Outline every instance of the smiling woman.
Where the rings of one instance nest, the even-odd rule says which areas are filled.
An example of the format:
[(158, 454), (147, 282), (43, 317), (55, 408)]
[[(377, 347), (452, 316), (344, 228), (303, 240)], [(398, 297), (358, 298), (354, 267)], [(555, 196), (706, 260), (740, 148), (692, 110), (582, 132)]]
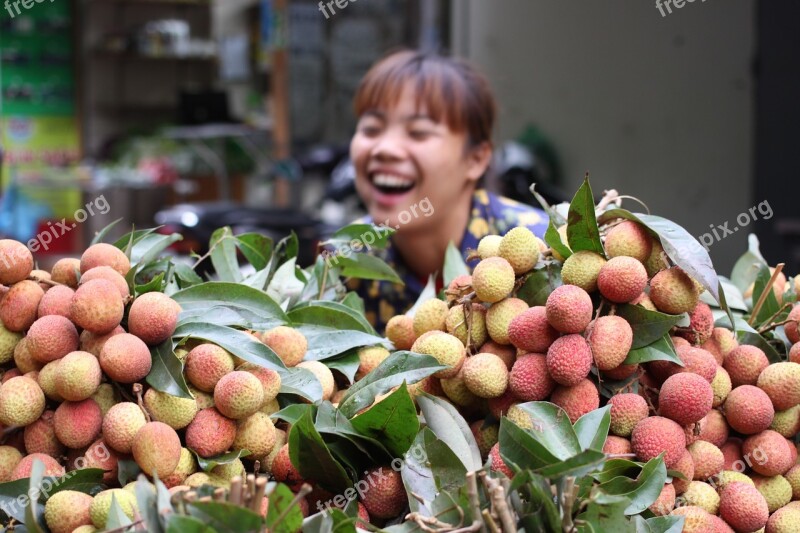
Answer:
[[(382, 254), (404, 280), (406, 286), (398, 287), (387, 282), (361, 282), (352, 286), (364, 298), (368, 317), (380, 331), (391, 316), (405, 312), (416, 300), (430, 275), (441, 269), (448, 244), (451, 240), (465, 254), (468, 248), (475, 249), (480, 238), (490, 234), (504, 234), (517, 225), (527, 226), (539, 237), (546, 228), (547, 218), (542, 211), (494, 195), (478, 188), (478, 183), (487, 171), (492, 158), (492, 133), (497, 107), (488, 82), (475, 68), (461, 60), (415, 51), (402, 51), (390, 55), (372, 67), (362, 81), (355, 98), (355, 111), (359, 121), (351, 143), (351, 155), (356, 171), (356, 187), (373, 221), (398, 229)], [(433, 207), (430, 216), (409, 219), (402, 214), (425, 200)]]

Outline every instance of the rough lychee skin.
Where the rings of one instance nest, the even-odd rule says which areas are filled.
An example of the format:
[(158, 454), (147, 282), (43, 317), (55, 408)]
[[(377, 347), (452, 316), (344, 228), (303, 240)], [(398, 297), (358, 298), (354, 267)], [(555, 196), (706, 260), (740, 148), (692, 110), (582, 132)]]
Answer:
[(517, 359), (509, 374), (509, 390), (521, 401), (543, 401), (552, 393), (556, 386), (555, 382), (548, 373), (547, 369), (546, 356), (541, 354), (527, 354)]
[(81, 276), (79, 284), (83, 284), (96, 279), (103, 279), (112, 283), (117, 288), (120, 293), (120, 295), (124, 300), (130, 296), (130, 290), (127, 282), (124, 277), (112, 268), (107, 266), (100, 266), (91, 269), (83, 274)]
[(466, 359), (463, 365), (461, 374), (467, 388), (475, 395), (482, 398), (492, 398), (501, 396), (507, 389), (509, 372), (505, 364), (497, 355), (489, 353), (479, 353)]
[(263, 387), (258, 379), (251, 373), (240, 371), (234, 371), (222, 377), (215, 387), (214, 392), (215, 407), (225, 416), (237, 420), (248, 417), (260, 409), (263, 404)]
[(400, 473), (386, 467), (379, 467), (368, 472), (362, 479), (369, 483), (370, 489), (363, 494), (362, 501), (371, 517), (383, 519), (395, 518), (407, 506), (407, 498), (403, 482)]
[(587, 377), (591, 369), (592, 361), (592, 353), (588, 342), (580, 335), (571, 334), (561, 337), (554, 342), (547, 351), (547, 364), (548, 372), (555, 382), (564, 386), (574, 386)]
[(93, 525), (100, 531), (104, 531), (112, 503), (112, 500), (116, 500), (124, 514), (132, 520), (137, 506), (135, 496), (130, 492), (123, 489), (109, 489), (96, 494), (90, 507), (90, 515)]
[(0, 261), (0, 285), (4, 285), (9, 286), (24, 280), (31, 274), (34, 264), (32, 253), (25, 245), (17, 241), (3, 238), (0, 242), (0, 257), (2, 257), (2, 261)]
[(673, 484), (676, 490), (676, 494), (683, 494), (688, 488), (690, 483), (694, 477), (694, 463), (691, 455), (688, 450), (684, 450), (677, 462), (670, 468), (680, 473), (686, 478), (684, 479), (677, 477), (673, 477)]
[(631, 442), (634, 453), (640, 461), (649, 461), (663, 452), (666, 466), (670, 468), (676, 464), (686, 449), (683, 429), (675, 422), (665, 417), (653, 416), (640, 421), (633, 430), (631, 436)]
[[(712, 409), (706, 416), (697, 423), (700, 427), (700, 432), (697, 438), (711, 443), (718, 447), (722, 447), (729, 438), (730, 429), (724, 416), (719, 410)], [(687, 439), (687, 446), (690, 442)]]
[(284, 326), (279, 326), (264, 332), (260, 336), (261, 341), (275, 352), (287, 367), (294, 367), (302, 361), (306, 354), (308, 346), (307, 340), (301, 332), (295, 329)]
[(127, 257), (124, 252), (114, 246), (104, 243), (101, 243), (90, 246), (83, 254), (80, 261), (80, 272), (83, 274), (96, 267), (103, 266), (107, 266), (112, 268), (124, 277), (130, 269), (130, 261)]
[(0, 320), (9, 331), (22, 332), (30, 328), (37, 317), (39, 305), (45, 293), (37, 282), (24, 280), (13, 285), (8, 291), (0, 302)]
[(729, 394), (723, 406), (724, 414), (729, 425), (738, 432), (747, 435), (756, 434), (768, 428), (773, 420), (775, 412), (769, 396), (759, 388), (751, 385), (743, 385), (733, 389)]
[(783, 411), (800, 404), (800, 364), (791, 362), (779, 362), (768, 366), (762, 371), (757, 380), (757, 386), (763, 390), (770, 398), (776, 411)]
[(786, 506), (776, 510), (770, 517), (765, 528), (765, 533), (791, 533), (800, 530), (800, 508), (790, 506)]
[(503, 461), (499, 448), (499, 442), (498, 444), (493, 445), (489, 453), (489, 459), (491, 463), (490, 467), (493, 472), (498, 472), (503, 474), (510, 479), (514, 477), (514, 471)]
[(218, 381), (225, 375), (234, 370), (234, 361), (230, 353), (217, 345), (209, 344), (201, 344), (190, 351), (185, 362), (184, 372), (187, 379), (197, 388), (205, 392), (212, 392)]
[(584, 379), (574, 386), (558, 386), (554, 391), (551, 397), (551, 402), (564, 409), (573, 424), (582, 416), (595, 409), (599, 408), (599, 393), (594, 383), (588, 379)]
[(550, 346), (559, 336), (558, 331), (553, 328), (547, 320), (546, 306), (534, 306), (524, 311), (512, 319), (508, 328), (508, 339), (517, 348), (526, 352), (545, 353)]
[(499, 246), (503, 236), (497, 235), (487, 235), (479, 241), (477, 251), (480, 258), (484, 260), (490, 257), (497, 257), (499, 253)]
[(44, 413), (45, 403), (45, 396), (38, 383), (29, 377), (19, 376), (6, 381), (0, 388), (0, 422), (5, 426), (26, 426), (37, 420)]
[(669, 514), (673, 509), (675, 505), (676, 493), (672, 483), (666, 483), (662, 489), (658, 497), (648, 508), (655, 516), (664, 516)]
[(2, 322), (0, 320), (0, 364), (4, 364), (8, 362), (13, 358), (16, 362), (17, 353), (24, 349), (29, 359), (29, 352), (27, 346), (27, 340), (23, 338), (22, 334), (13, 332), (5, 328)]
[(73, 290), (77, 288), (79, 282), (80, 268), (80, 260), (76, 258), (64, 258), (57, 261), (51, 270), (51, 279), (55, 282), (72, 288)]
[(143, 412), (137, 404), (130, 402), (122, 402), (111, 407), (103, 419), (102, 426), (102, 431), (105, 442), (112, 448), (121, 453), (127, 454), (131, 452), (132, 446), (137, 433), (147, 422)]
[(288, 443), (284, 444), (279, 449), (273, 461), (271, 468), (271, 472), (276, 481), (287, 483), (290, 487), (302, 485), (303, 478), (291, 461)]
[(248, 417), (238, 421), (237, 426), (236, 436), (232, 445), (234, 450), (241, 450), (245, 449), (249, 451), (253, 457), (262, 457), (270, 453), (275, 445), (276, 441), (276, 430), (268, 414), (258, 412)]
[(794, 465), (790, 470), (785, 473), (784, 476), (790, 484), (792, 488), (792, 500), (800, 500), (800, 465)]
[[(237, 367), (237, 370), (249, 372), (258, 378), (262, 385), (264, 392), (265, 403), (274, 400), (280, 392), (282, 381), (279, 373), (271, 369), (269, 369), (250, 363), (246, 363)], [(383, 350), (388, 358), (389, 351), (380, 346), (378, 347), (371, 347), (363, 348), (363, 350), (368, 350), (372, 348), (378, 350)], [(377, 354), (373, 357), (377, 359), (383, 356)]]
[(694, 465), (694, 480), (704, 481), (718, 474), (724, 469), (724, 457), (720, 449), (711, 443), (701, 440), (699, 440), (687, 447), (692, 457)]
[(24, 428), (24, 442), (26, 453), (42, 453), (57, 458), (64, 454), (65, 449), (55, 435), (53, 418), (54, 412), (49, 410), (44, 412), (40, 418)]
[(591, 298), (585, 290), (573, 285), (562, 285), (554, 290), (548, 297), (546, 303), (546, 313), (547, 319), (551, 326), (561, 333), (572, 334), (582, 333), (592, 320), (593, 308)]
[(466, 408), (475, 406), (479, 404), (480, 399), (468, 389), (461, 376), (460, 372), (456, 377), (450, 378), (445, 378), (439, 381), (446, 396), (454, 405)]
[(436, 298), (432, 298), (422, 303), (417, 310), (413, 318), (413, 322), (414, 334), (418, 337), (429, 331), (445, 331), (448, 308), (447, 304), (443, 301)]
[(709, 382), (699, 375), (690, 373), (679, 373), (669, 377), (662, 385), (659, 395), (659, 411), (662, 416), (672, 419), (681, 425), (686, 425), (699, 421), (710, 411), (713, 401), (713, 391)]
[(800, 329), (797, 327), (800, 322), (800, 305), (795, 305), (787, 316), (787, 320), (790, 320), (784, 325), (784, 330), (789, 341), (793, 344), (800, 342)]
[(729, 374), (727, 372), (722, 366), (718, 367), (714, 378), (711, 383), (712, 388), (714, 395), (714, 399), (711, 406), (715, 408), (723, 404), (732, 389), (732, 385)]
[(64, 475), (65, 471), (64, 467), (60, 465), (56, 459), (47, 455), (39, 453), (34, 453), (23, 457), (19, 462), (12, 472), (10, 477), (10, 481), (15, 481), (19, 479), (30, 478), (34, 461), (39, 460), (45, 465), (44, 476), (53, 477), (59, 477)]
[(632, 393), (615, 394), (608, 402), (611, 406), (610, 419), (610, 431), (615, 435), (622, 437), (629, 437), (637, 424), (649, 415), (649, 408), (645, 399), (638, 394)]
[(697, 305), (699, 296), (695, 283), (680, 267), (675, 267), (658, 272), (650, 282), (650, 290), (649, 297), (659, 311), (669, 314), (679, 314), (691, 312)]
[[(359, 367), (356, 373), (356, 379), (359, 380), (371, 372), (381, 364), (385, 359), (389, 357), (390, 353), (384, 346), (369, 346), (358, 349), (359, 363)], [(278, 373), (267, 369), (262, 369), (270, 371), (272, 375), (277, 376), (278, 390), (280, 386), (280, 377)], [(266, 390), (268, 386), (258, 374), (256, 374), (265, 386), (265, 397), (268, 396)], [(274, 398), (278, 392), (276, 389), (275, 394), (269, 395), (269, 399)]]
[(186, 446), (205, 458), (221, 454), (228, 450), (235, 440), (237, 426), (235, 421), (224, 416), (216, 408), (207, 408), (199, 411), (193, 420), (186, 429)]
[(777, 411), (769, 428), (779, 433), (786, 438), (793, 438), (800, 430), (800, 404), (784, 411)]
[(450, 304), (472, 292), (472, 276), (469, 274), (462, 274), (455, 277), (449, 284), (446, 293), (446, 300), (448, 304)]
[(509, 371), (510, 371), (517, 358), (518, 352), (520, 355), (528, 352), (526, 351), (520, 351), (512, 345), (502, 345), (490, 340), (483, 344), (477, 351), (479, 353), (492, 353), (498, 356), (506, 365)]
[(741, 385), (756, 385), (758, 378), (762, 371), (769, 366), (769, 361), (764, 352), (758, 347), (747, 345), (740, 345), (729, 353), (725, 358), (723, 366), (730, 376), (733, 387), (737, 387)]
[(527, 228), (523, 226), (514, 227), (504, 235), (501, 240), (498, 249), (498, 255), (507, 260), (514, 270), (516, 275), (521, 275), (531, 270), (539, 260), (540, 252), (539, 239)]
[(29, 330), (27, 336), (28, 348), (33, 359), (41, 363), (46, 363), (60, 358), (78, 349), (79, 341), (78, 333), (72, 322), (65, 317), (57, 315), (43, 316), (35, 321)]
[(499, 302), (510, 295), (514, 287), (515, 279), (514, 269), (508, 261), (500, 257), (490, 257), (480, 261), (473, 271), (473, 288), (479, 300), (486, 303), (494, 303)]
[(735, 482), (726, 486), (720, 493), (720, 517), (738, 532), (754, 532), (764, 527), (768, 521), (769, 513), (767, 502), (755, 487), (745, 483)]
[(177, 430), (184, 428), (191, 422), (199, 410), (195, 399), (177, 397), (151, 388), (144, 394), (144, 406), (150, 414), (153, 420), (162, 422)]
[(93, 499), (90, 495), (81, 492), (70, 490), (63, 490), (52, 495), (46, 502), (44, 513), (45, 520), (51, 533), (70, 533), (79, 526), (92, 524), (89, 512)]
[(173, 473), (160, 479), (168, 489), (181, 485), (182, 485), (189, 476), (197, 471), (197, 464), (191, 451), (186, 448), (181, 448), (180, 458), (177, 466)]
[(181, 451), (181, 444), (180, 439), (174, 429), (161, 422), (148, 422), (138, 431), (133, 441), (131, 451), (136, 462), (143, 471), (150, 476), (159, 475), (168, 476), (175, 470), (180, 459)]
[(498, 442), (499, 424), (489, 424), (484, 420), (478, 420), (470, 424), (470, 429), (475, 439), (481, 453), (481, 457), (486, 460), (491, 447)]
[(60, 442), (69, 448), (76, 449), (85, 447), (92, 443), (99, 435), (102, 425), (102, 413), (97, 403), (90, 398), (79, 402), (64, 402), (57, 407), (54, 416), (54, 427), (56, 435)]
[(767, 502), (770, 514), (773, 513), (780, 508), (789, 503), (792, 499), (792, 487), (786, 478), (780, 475), (776, 476), (768, 477), (753, 474), (752, 478), (755, 485)]
[(718, 512), (719, 504), (719, 496), (717, 492), (712, 486), (705, 482), (696, 480), (690, 482), (688, 488), (683, 495), (683, 499), (687, 505), (700, 507), (707, 512), (714, 515)]
[(128, 319), (128, 327), (131, 334), (135, 335), (152, 347), (160, 344), (172, 336), (175, 330), (181, 309), (178, 303), (165, 294), (157, 292), (150, 292), (137, 297), (131, 306)]
[(106, 334), (102, 335), (97, 335), (88, 331), (81, 332), (80, 337), (80, 349), (90, 353), (98, 358), (106, 341), (112, 337), (127, 332), (120, 326)]
[(440, 370), (433, 375), (438, 378), (450, 378), (455, 376), (460, 369), (464, 361), (466, 354), (464, 345), (455, 337), (446, 333), (437, 331), (433, 331), (425, 334), (418, 338), (412, 346), (411, 351), (416, 353), (433, 356), (442, 365), (446, 365), (450, 368)]
[(607, 455), (619, 455), (632, 453), (632, 449), (630, 441), (628, 439), (614, 435), (609, 435), (607, 438), (602, 450)]
[(679, 346), (676, 351), (680, 359), (684, 366), (680, 366), (674, 363), (667, 361), (654, 361), (648, 364), (648, 369), (653, 376), (658, 380), (665, 380), (670, 376), (677, 373), (693, 373), (702, 376), (710, 384), (715, 377), (718, 366), (712, 355), (704, 349), (688, 346)]
[(624, 319), (618, 316), (604, 316), (598, 318), (589, 325), (588, 339), (595, 363), (600, 371), (614, 370), (624, 362), (632, 346), (633, 334), (630, 324)]
[(748, 437), (742, 444), (742, 452), (744, 457), (750, 459), (749, 464), (754, 471), (765, 476), (783, 475), (795, 464), (795, 459), (791, 448), (793, 448), (784, 437), (772, 430), (766, 430), (758, 434)]
[(406, 315), (398, 315), (391, 318), (387, 323), (385, 332), (386, 336), (393, 344), (396, 350), (409, 350), (416, 339), (413, 328), (413, 318)]
[(703, 344), (711, 338), (714, 330), (714, 318), (710, 307), (705, 302), (699, 302), (690, 314), (690, 324), (686, 331), (678, 333), (693, 344)]
[(647, 273), (642, 263), (632, 257), (621, 256), (610, 259), (601, 269), (598, 276), (598, 291), (608, 300), (614, 303), (627, 303), (633, 301), (641, 295), (647, 284)]
[(134, 383), (146, 377), (152, 368), (152, 358), (149, 349), (145, 343), (134, 335), (123, 333), (112, 337), (105, 342), (99, 357), (99, 361), (102, 369), (112, 380), (124, 383)]
[(323, 363), (319, 361), (303, 361), (297, 365), (297, 368), (302, 368), (311, 372), (321, 384), (322, 390), (322, 399), (327, 401), (331, 399), (336, 389), (336, 385), (334, 377), (330, 369)]
[(124, 314), (124, 304), (117, 288), (110, 282), (104, 279), (97, 279), (81, 284), (73, 296), (70, 309), (70, 318), (78, 326), (93, 333), (101, 335), (111, 332), (115, 328), (119, 326)]
[[(488, 334), (486, 327), (486, 309), (482, 304), (473, 303), (467, 308), (465, 304), (459, 304), (449, 309), (445, 323), (447, 332), (455, 336), (466, 346), (477, 348), (486, 342)], [(470, 309), (468, 321), (464, 309)]]
[(566, 259), (562, 267), (562, 280), (564, 284), (577, 286), (590, 293), (597, 290), (597, 281), (600, 270), (607, 261), (600, 255), (594, 252), (584, 250), (576, 252)]
[(611, 228), (608, 232), (605, 239), (604, 246), (607, 256), (611, 258), (622, 256), (632, 257), (643, 263), (647, 261), (651, 253), (653, 246), (653, 240), (642, 225), (632, 221), (626, 220)]
[(494, 342), (505, 345), (510, 344), (509, 333), (509, 327), (511, 322), (519, 315), (529, 308), (528, 304), (522, 300), (517, 298), (508, 298), (492, 305), (487, 312), (486, 317), (486, 323), (489, 336)]
[(70, 310), (72, 297), (74, 296), (74, 290), (64, 285), (59, 285), (50, 288), (44, 295), (39, 303), (37, 314), (39, 318), (49, 315), (60, 315), (70, 319)]
[(56, 390), (61, 397), (70, 401), (79, 401), (90, 397), (95, 393), (101, 382), (102, 373), (98, 359), (90, 353), (81, 351), (76, 351), (68, 354), (60, 360), (56, 370), (55, 381)]

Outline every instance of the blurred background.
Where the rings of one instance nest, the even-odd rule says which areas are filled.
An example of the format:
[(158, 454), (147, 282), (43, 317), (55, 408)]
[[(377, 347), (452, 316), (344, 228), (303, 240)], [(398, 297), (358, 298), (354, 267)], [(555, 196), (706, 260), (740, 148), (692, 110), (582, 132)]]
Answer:
[(678, 221), (708, 246), (717, 270), (726, 276), (747, 245), (746, 234), (756, 232), (768, 262), (786, 261), (790, 274), (800, 270), (800, 216), (796, 207), (800, 183), (794, 174), (800, 116), (800, 35), (795, 30), (800, 4), (794, 0), (697, 1), (659, 9), (653, 2), (510, 0), (340, 0), (329, 3), (296, 0), (24, 0), (0, 6), (0, 234), (26, 241), (67, 221), (57, 238), (36, 253), (46, 263), (82, 250), (97, 230), (122, 217), (117, 232), (161, 224), (164, 232), (181, 231), (186, 237), (175, 252), (201, 251), (213, 229), (229, 223), (238, 231), (259, 231), (278, 238), (296, 230), (308, 262), (319, 238), (361, 214), (346, 156), (354, 124), (351, 102), (357, 83), (372, 63), (388, 51), (403, 46), (443, 51), (471, 59), (490, 77), (500, 105), (496, 159), (490, 184), (498, 192), (532, 203), (527, 188), (534, 181), (551, 201), (568, 200), (588, 171), (595, 193), (611, 188), (642, 200), (652, 212)]

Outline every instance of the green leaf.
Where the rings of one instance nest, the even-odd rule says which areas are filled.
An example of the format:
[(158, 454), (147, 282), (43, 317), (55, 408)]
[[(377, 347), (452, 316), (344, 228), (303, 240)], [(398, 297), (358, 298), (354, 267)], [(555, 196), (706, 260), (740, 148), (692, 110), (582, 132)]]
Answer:
[(754, 283), (760, 267), (767, 266), (766, 261), (760, 253), (758, 237), (751, 233), (748, 237), (748, 251), (737, 260), (731, 274), (731, 282), (743, 293)]
[(439, 364), (437, 360), (431, 356), (418, 354), (406, 351), (400, 351), (392, 354), (375, 369), (348, 389), (346, 394), (339, 404), (339, 409), (346, 417), (351, 418), (359, 411), (371, 405), (376, 397), (403, 383), (413, 384), (447, 367)]
[(545, 233), (544, 239), (548, 246), (550, 247), (565, 259), (566, 259), (572, 255), (572, 251), (570, 250), (569, 246), (562, 242), (561, 236), (558, 232), (551, 216), (548, 227)]
[(110, 530), (116, 530), (133, 524), (131, 518), (126, 515), (116, 498), (116, 495), (112, 494), (112, 497), (109, 511), (105, 526), (105, 529)]
[(262, 530), (263, 520), (261, 516), (249, 509), (226, 502), (193, 502), (187, 506), (191, 515), (202, 520), (206, 520), (219, 531), (224, 531), (228, 533), (248, 533), (259, 532)]
[(285, 421), (290, 425), (294, 425), (297, 421), (305, 415), (307, 411), (312, 411), (312, 417), (313, 415), (314, 406), (309, 404), (291, 404), (270, 416), (273, 419), (277, 419)]
[(342, 330), (353, 330), (377, 336), (376, 332), (363, 315), (338, 302), (328, 301), (314, 301), (299, 305), (290, 311), (287, 316), (295, 328), (301, 325), (313, 325)]
[(386, 226), (380, 226), (372, 224), (350, 224), (336, 231), (330, 239), (321, 244), (335, 248), (338, 252), (345, 253), (351, 253), (354, 246), (358, 248), (359, 244), (363, 247), (370, 247), (378, 249), (384, 249), (395, 230)]
[(163, 235), (157, 234), (151, 234), (144, 237), (135, 245), (131, 251), (131, 263), (138, 266), (147, 264), (157, 259), (161, 253), (174, 243), (184, 239), (180, 234)]
[(683, 516), (674, 516), (663, 516), (655, 517), (645, 520), (652, 533), (682, 533), (685, 517)]
[(146, 237), (158, 231), (161, 227), (157, 227), (143, 230), (135, 230), (121, 237), (112, 245), (123, 251), (127, 254), (130, 259), (133, 247)]
[[(184, 289), (176, 293), (172, 297), (182, 308), (180, 322), (190, 322), (202, 317), (205, 321), (222, 325), (237, 325), (257, 330), (266, 330), (289, 322), (289, 318), (277, 303), (262, 291), (239, 284), (223, 282), (209, 282)], [(215, 313), (224, 310), (229, 311), (230, 316), (236, 318), (236, 322), (230, 323), (215, 317), (212, 312), (212, 308)]]
[(30, 485), (28, 477), (13, 481), (0, 484), (0, 509), (7, 515), (22, 523), (26, 520), (25, 516), (26, 512), (27, 494)]
[(158, 511), (156, 491), (144, 475), (145, 474), (141, 474), (135, 484), (135, 493), (138, 511), (142, 518), (148, 532), (157, 533), (162, 531), (161, 522)]
[(105, 238), (109, 233), (123, 218), (118, 218), (107, 225), (96, 234), (91, 241), (90, 245), (93, 245), (104, 242)]
[(360, 365), (360, 361), (358, 351), (352, 350), (342, 355), (335, 358), (327, 359), (323, 362), (329, 369), (338, 371), (347, 378), (348, 382), (351, 384), (355, 382), (355, 376)]
[(306, 337), (308, 344), (308, 348), (304, 360), (324, 360), (328, 358), (335, 357), (351, 349), (365, 346), (384, 345), (387, 341), (381, 337), (355, 330), (343, 330), (327, 327), (307, 324), (294, 327)]
[(630, 502), (626, 498), (618, 496), (608, 496), (601, 499), (599, 498), (590, 500), (586, 511), (577, 517), (592, 527), (594, 532), (635, 533), (636, 531), (635, 525), (627, 519), (624, 512)]
[[(277, 484), (269, 495), (269, 501), (266, 525), (271, 533), (295, 533), (301, 528), (303, 521), (303, 515), (300, 506), (296, 504), (292, 505), (295, 495), (285, 484)], [(286, 513), (281, 522), (277, 523), (278, 519), (285, 513)]]
[(525, 531), (534, 531), (545, 533), (561, 530), (561, 519), (559, 511), (553, 499), (550, 482), (542, 476), (528, 470), (517, 473), (511, 483), (511, 492), (522, 488), (523, 492), (527, 489), (530, 493), (527, 498), (531, 513), (526, 515), (518, 509), (517, 511), (520, 515), (520, 526), (524, 527)]
[(595, 204), (591, 188), (587, 177), (575, 195), (569, 207), (567, 233), (570, 246), (573, 252), (588, 250), (599, 254), (605, 257), (605, 252), (601, 240), (595, 212)]
[(176, 263), (174, 266), (173, 274), (178, 281), (179, 286), (184, 289), (191, 286), (203, 283), (203, 281), (190, 266), (184, 263)]
[(610, 412), (611, 406), (608, 405), (602, 408), (594, 410), (584, 415), (578, 419), (574, 425), (574, 430), (580, 443), (582, 450), (592, 449), (597, 450), (602, 450), (608, 435), (610, 424)]
[(562, 285), (561, 270), (561, 266), (556, 263), (548, 263), (543, 267), (535, 270), (528, 275), (524, 283), (517, 292), (517, 297), (523, 300), (530, 306), (544, 306), (549, 295), (557, 288)]
[(315, 427), (310, 411), (305, 413), (291, 429), (288, 437), (290, 456), (293, 464), (304, 478), (313, 479), (323, 487), (332, 492), (339, 493), (351, 486), (352, 482), (339, 462), (335, 459)]
[(137, 463), (132, 459), (118, 458), (118, 479), (120, 486), (124, 486), (130, 482), (137, 479), (141, 472), (141, 470)]
[(444, 287), (448, 287), (455, 278), (461, 275), (467, 275), (471, 273), (459, 249), (450, 241), (446, 250), (443, 271), (443, 279)]
[(188, 449), (194, 454), (200, 468), (203, 472), (209, 472), (217, 466), (232, 463), (239, 459), (249, 456), (250, 452), (246, 449), (233, 451), (210, 458), (201, 457), (195, 450)]
[(660, 360), (670, 361), (679, 365), (684, 366), (677, 354), (671, 340), (667, 334), (660, 339), (649, 345), (638, 349), (633, 349), (629, 352), (627, 357), (623, 364), (629, 365), (643, 363)]
[(212, 234), (209, 245), (211, 261), (215, 271), (221, 281), (240, 283), (243, 279), (243, 275), (239, 266), (237, 254), (237, 241), (230, 227), (224, 227), (218, 229)]
[(356, 531), (353, 518), (348, 517), (345, 513), (336, 508), (329, 508), (324, 512), (320, 512), (309, 517), (304, 520), (302, 526), (303, 533), (355, 533)]
[(662, 490), (666, 481), (667, 473), (662, 454), (646, 463), (635, 480), (622, 476), (607, 481), (598, 486), (598, 490), (610, 495), (624, 496), (631, 501), (625, 511), (626, 514), (631, 515), (641, 513), (656, 501)]
[(670, 315), (655, 311), (649, 310), (637, 305), (624, 304), (617, 307), (617, 315), (623, 318), (630, 324), (633, 331), (633, 340), (632, 349), (636, 349), (651, 345), (652, 343), (668, 334), (670, 330), (680, 322), (684, 315)]
[(423, 393), (417, 397), (417, 401), (424, 416), (427, 427), (440, 439), (452, 449), (462, 462), (467, 471), (475, 471), (480, 469), (482, 465), (481, 455), (473, 434), (468, 424), (453, 405), (449, 401)]
[(236, 243), (239, 249), (251, 265), (257, 270), (265, 269), (269, 262), (273, 251), (273, 242), (270, 238), (258, 233), (244, 233), (236, 236)]
[(363, 315), (365, 312), (364, 300), (355, 292), (348, 292), (344, 298), (341, 303), (346, 306), (355, 311), (360, 315)]
[[(764, 351), (770, 363), (775, 363), (783, 360), (781, 356), (776, 350), (774, 346), (770, 343), (741, 317), (735, 316), (735, 329), (737, 333), (737, 339), (740, 344), (751, 345), (759, 348)], [(728, 317), (723, 317), (715, 322), (715, 326), (725, 327), (729, 329), (734, 329)]]
[(510, 466), (515, 466), (519, 468), (540, 468), (560, 462), (559, 458), (554, 455), (529, 432), (521, 428), (503, 416), (500, 423), (499, 438), (499, 449), (502, 459)]
[(627, 459), (615, 458), (607, 461), (601, 472), (593, 473), (592, 477), (600, 483), (604, 483), (621, 476), (629, 478), (636, 478), (641, 471), (642, 465)]
[(41, 492), (43, 475), (45, 470), (45, 465), (41, 460), (35, 459), (32, 464), (31, 475), (29, 479), (28, 501), (25, 507), (25, 519), (24, 524), (30, 532), (39, 533), (44, 533), (43, 524), (44, 526), (44, 509), (39, 503), (39, 499)]
[(173, 340), (169, 339), (158, 346), (151, 348), (152, 366), (150, 371), (146, 378), (147, 383), (156, 390), (181, 398), (194, 399), (186, 383), (183, 373), (183, 365), (174, 352), (172, 341)]
[(348, 256), (333, 256), (331, 260), (334, 266), (341, 269), (341, 275), (344, 277), (372, 280), (388, 281), (394, 283), (402, 284), (403, 282), (394, 269), (381, 259), (375, 256), (363, 253), (355, 253)]
[(174, 514), (169, 517), (167, 524), (167, 533), (218, 533), (218, 531), (197, 518), (190, 516), (186, 516)]
[(529, 414), (532, 420), (533, 428), (530, 432), (538, 442), (544, 446), (556, 457), (565, 461), (581, 452), (581, 445), (566, 412), (560, 406), (547, 402), (527, 402), (517, 405), (520, 409)]
[[(781, 306), (778, 302), (773, 289), (771, 287), (757, 315), (755, 322), (756, 328), (764, 325), (766, 321), (777, 314)], [(762, 266), (759, 270), (755, 282), (752, 297), (753, 307), (762, 295), (771, 277), (770, 269), (766, 266)]]
[(151, 292), (163, 292), (164, 284), (165, 286), (164, 280), (167, 272), (162, 272), (157, 275), (150, 281), (144, 284), (140, 285), (136, 285), (134, 293), (137, 296)]
[[(429, 517), (432, 513), (432, 505), (438, 494), (448, 490), (457, 490), (465, 485), (466, 473), (463, 462), (449, 446), (435, 435), (429, 428), (423, 428), (418, 434), (408, 453), (406, 453), (400, 470), (407, 492), (416, 496), (409, 498), (409, 503), (412, 511), (417, 511)], [(417, 497), (422, 498), (423, 502), (418, 501)]]
[(570, 476), (580, 478), (595, 470), (606, 461), (606, 455), (601, 451), (593, 449), (589, 449), (579, 453), (572, 457), (553, 465), (546, 466), (536, 470), (536, 472), (549, 479), (556, 479)]
[(415, 438), (419, 429), (416, 407), (408, 392), (404, 382), (398, 389), (363, 413), (352, 418), (351, 422), (353, 427), (359, 432), (380, 442), (397, 458), (406, 452)]
[(556, 206), (551, 206), (548, 202), (539, 192), (535, 190), (536, 183), (532, 183), (529, 188), (530, 191), (541, 207), (558, 226), (562, 225), (566, 223), (566, 219), (559, 212)]

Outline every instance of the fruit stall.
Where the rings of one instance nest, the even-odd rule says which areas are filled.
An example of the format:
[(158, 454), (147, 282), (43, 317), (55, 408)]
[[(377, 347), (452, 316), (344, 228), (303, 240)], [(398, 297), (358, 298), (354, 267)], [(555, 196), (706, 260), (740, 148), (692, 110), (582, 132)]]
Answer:
[[(800, 425), (800, 279), (763, 260), (754, 237), (728, 277), (715, 271), (706, 249), (677, 222), (633, 210), (611, 191), (598, 204), (587, 179), (568, 204), (543, 205), (551, 220), (543, 240), (521, 226), (502, 236), (486, 236), (468, 258), (451, 249), (442, 268), (445, 288), (437, 293), (433, 279), (409, 313), (391, 318), (383, 335), (366, 322), (361, 298), (346, 289), (346, 279), (396, 280), (391, 268), (366, 252), (331, 259), (323, 253), (310, 268), (298, 267), (296, 237), (276, 242), (257, 234), (234, 234), (226, 227), (214, 233), (205, 257), (213, 264), (213, 282), (164, 253), (180, 236), (139, 229), (113, 241), (106, 227), (79, 257), (60, 259), (50, 271), (38, 270), (26, 245), (0, 239), (0, 425), (0, 510), (6, 531), (291, 532), (299, 531), (554, 532), (788, 532), (800, 530), (800, 474), (796, 438)], [(357, 244), (372, 227), (358, 223), (340, 229), (320, 249)], [(382, 231), (373, 248), (385, 247), (390, 232)]]

